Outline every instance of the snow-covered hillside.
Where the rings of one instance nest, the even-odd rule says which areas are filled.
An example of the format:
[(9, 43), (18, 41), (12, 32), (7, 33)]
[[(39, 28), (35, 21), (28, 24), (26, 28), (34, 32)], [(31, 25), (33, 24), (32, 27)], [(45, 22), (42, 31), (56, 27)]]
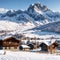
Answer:
[[(27, 52), (17, 51), (19, 52), (6, 51), (6, 54), (4, 55), (0, 55), (0, 60), (60, 60), (60, 56), (59, 55), (49, 54), (43, 54), (37, 53)], [(1, 53), (1, 52), (0, 51), (0, 53)]]
[(40, 31), (38, 30), (49, 32), (49, 31), (52, 32), (56, 32), (60, 34), (60, 21), (52, 23), (51, 23), (38, 27), (33, 28), (32, 30), (35, 30)]

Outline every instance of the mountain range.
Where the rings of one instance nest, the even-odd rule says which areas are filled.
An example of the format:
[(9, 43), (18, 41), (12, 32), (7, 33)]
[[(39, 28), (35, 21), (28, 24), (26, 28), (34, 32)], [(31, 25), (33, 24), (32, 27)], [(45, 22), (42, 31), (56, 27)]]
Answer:
[(4, 31), (6, 35), (7, 31), (11, 31), (8, 33), (12, 34), (21, 33), (19, 34), (26, 33), (27, 30), (29, 30), (28, 34), (29, 32), (30, 34), (30, 30), (36, 31), (35, 30), (35, 28), (38, 32), (39, 30), (44, 31), (53, 32), (60, 33), (60, 13), (58, 12), (54, 12), (47, 7), (48, 6), (43, 5), (40, 3), (33, 3), (35, 4), (31, 4), (27, 9), (27, 10), (24, 11), (20, 10), (10, 10), (2, 8), (0, 10), (0, 34), (2, 32), (4, 35)]

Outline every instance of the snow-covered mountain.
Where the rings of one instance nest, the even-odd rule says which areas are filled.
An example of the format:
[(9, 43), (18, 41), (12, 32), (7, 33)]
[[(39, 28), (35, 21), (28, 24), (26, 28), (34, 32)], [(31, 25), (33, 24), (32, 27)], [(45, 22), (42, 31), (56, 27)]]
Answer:
[(58, 21), (60, 20), (60, 13), (56, 12), (54, 12), (49, 9), (44, 5), (39, 4), (41, 3), (35, 3), (37, 4), (30, 5), (30, 6), (27, 11), (28, 11), (28, 13), (32, 18), (33, 16), (34, 20), (39, 22), (45, 24)]
[(8, 10), (9, 9), (0, 8), (0, 13), (6, 13)]
[(43, 30), (42, 28), (40, 28), (44, 31), (56, 32), (60, 34), (60, 21), (58, 22), (56, 22), (48, 24), (43, 26)]
[[(5, 31), (5, 34), (6, 34), (6, 31), (10, 31), (13, 34), (15, 33), (16, 34), (16, 33), (22, 33), (28, 30), (28, 29), (31, 29), (35, 27), (36, 28), (39, 27), (43, 25), (43, 26), (45, 25), (46, 27), (49, 28), (46, 26), (46, 24), (49, 25), (50, 23), (52, 23), (52, 25), (54, 25), (54, 22), (59, 22), (60, 21), (60, 13), (59, 12), (54, 12), (48, 8), (45, 5), (43, 5), (41, 3), (35, 3), (35, 4), (32, 4), (28, 7), (28, 9), (24, 11), (21, 10), (18, 10), (16, 11), (16, 10), (6, 10), (6, 9), (0, 9), (0, 33), (1, 31)], [(59, 26), (58, 24), (57, 26)], [(55, 31), (56, 29), (54, 30)], [(54, 27), (54, 26), (53, 26)], [(45, 29), (45, 28), (44, 29)], [(60, 28), (59, 29), (60, 29)], [(38, 31), (38, 30), (37, 30)], [(58, 30), (57, 30), (58, 31)], [(60, 30), (59, 31), (60, 31)]]
[[(31, 4), (28, 9), (24, 11), (20, 10), (15, 11), (17, 10), (10, 10), (0, 16), (0, 20), (7, 20), (20, 23), (21, 21), (21, 23), (25, 23), (30, 22), (36, 25), (37, 26), (38, 26), (50, 23), (55, 22), (60, 20), (60, 13), (56, 12), (54, 12), (49, 9), (44, 5), (43, 5), (40, 3), (34, 3), (36, 4)], [(1, 8), (1, 10), (2, 10), (2, 9)]]
[(41, 27), (36, 27), (32, 29), (29, 30), (35, 30), (40, 31), (38, 30), (50, 32), (55, 32), (60, 34), (60, 21), (57, 22), (51, 23), (45, 25), (39, 26)]

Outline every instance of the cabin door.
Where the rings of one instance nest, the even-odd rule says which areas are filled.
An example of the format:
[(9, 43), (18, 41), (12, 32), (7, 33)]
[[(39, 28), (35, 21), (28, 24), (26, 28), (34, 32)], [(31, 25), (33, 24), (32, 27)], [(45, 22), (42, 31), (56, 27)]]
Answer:
[(41, 46), (42, 51), (48, 51), (48, 48), (46, 44), (43, 43), (39, 46)]

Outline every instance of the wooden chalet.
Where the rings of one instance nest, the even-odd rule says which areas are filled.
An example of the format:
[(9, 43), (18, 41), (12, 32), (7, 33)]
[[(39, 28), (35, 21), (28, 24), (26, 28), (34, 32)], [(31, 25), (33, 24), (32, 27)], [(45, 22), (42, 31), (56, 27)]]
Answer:
[(12, 50), (20, 48), (19, 47), (19, 43), (20, 41), (13, 37), (10, 37), (3, 40), (3, 49), (11, 49)]
[(44, 43), (42, 43), (38, 46), (41, 47), (41, 51), (48, 51), (48, 46)]
[(41, 51), (44, 52), (55, 53), (56, 51), (56, 47), (59, 45), (55, 42), (54, 42), (50, 44), (48, 42), (48, 44), (44, 42), (43, 42), (38, 46), (41, 47)]
[(56, 53), (56, 47), (59, 45), (55, 42), (53, 43), (49, 46), (48, 47), (48, 52), (52, 53)]

